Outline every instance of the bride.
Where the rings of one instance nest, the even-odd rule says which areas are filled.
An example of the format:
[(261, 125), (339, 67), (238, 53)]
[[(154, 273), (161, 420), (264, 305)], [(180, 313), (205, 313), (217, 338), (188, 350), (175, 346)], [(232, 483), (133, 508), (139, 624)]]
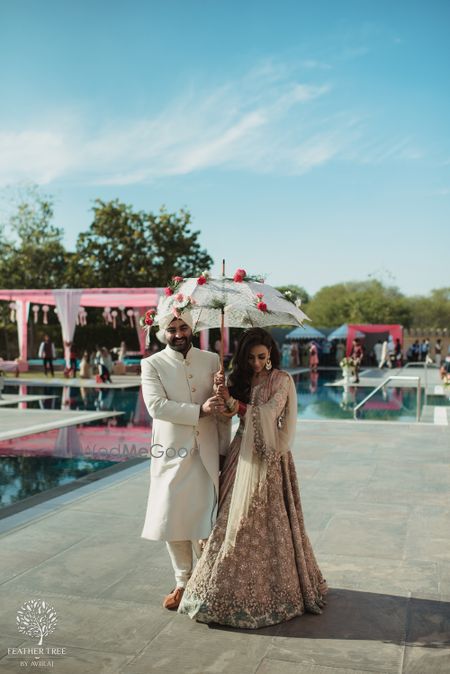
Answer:
[(231, 413), (239, 414), (239, 427), (228, 451), (220, 479), (219, 511), (216, 522), (185, 590), (178, 612), (204, 623), (216, 623), (242, 628), (258, 628), (276, 624), (307, 612), (322, 613), (327, 586), (318, 566), (305, 528), (296, 473), (290, 448), (294, 440), (297, 415), (297, 401), (295, 385), (290, 375), (279, 369), (280, 357), (278, 349), (271, 335), (261, 328), (252, 328), (243, 333), (238, 345), (227, 387), (223, 375), (216, 375), (217, 389)]

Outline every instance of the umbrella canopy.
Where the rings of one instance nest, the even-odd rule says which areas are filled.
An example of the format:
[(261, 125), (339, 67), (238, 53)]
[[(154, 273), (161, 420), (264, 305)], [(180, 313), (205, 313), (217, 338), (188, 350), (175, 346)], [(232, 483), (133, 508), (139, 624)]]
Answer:
[(280, 325), (303, 325), (303, 320), (311, 320), (294, 303), (284, 297), (281, 292), (269, 285), (254, 281), (237, 281), (227, 278), (207, 278), (205, 282), (201, 282), (196, 278), (187, 279), (178, 284), (173, 294), (160, 300), (157, 311), (158, 316), (166, 315), (177, 309), (182, 310), (187, 307), (192, 314), (194, 331), (222, 326), (229, 327), (262, 327)]
[[(330, 341), (334, 339), (341, 339), (343, 340), (347, 339), (349, 327), (348, 324), (343, 324), (328, 335), (328, 340)], [(364, 338), (365, 334), (360, 331), (356, 331), (355, 338)]]
[(192, 318), (192, 328), (194, 332), (208, 328), (221, 327), (221, 365), (223, 370), (224, 358), (224, 327), (264, 327), (280, 325), (291, 325), (302, 326), (304, 320), (311, 320), (299, 309), (299, 304), (293, 302), (273, 287), (247, 276), (245, 270), (238, 270), (232, 278), (223, 277), (213, 279), (206, 273), (197, 278), (183, 279), (179, 277), (173, 277), (171, 285), (165, 290), (165, 296), (160, 299), (156, 315), (146, 316), (144, 322), (152, 324), (153, 320), (161, 324), (162, 319), (172, 314), (177, 317), (185, 310), (189, 310)]
[(298, 327), (293, 330), (286, 335), (286, 339), (325, 339), (325, 335), (323, 333), (311, 326), (301, 326), (303, 327)]

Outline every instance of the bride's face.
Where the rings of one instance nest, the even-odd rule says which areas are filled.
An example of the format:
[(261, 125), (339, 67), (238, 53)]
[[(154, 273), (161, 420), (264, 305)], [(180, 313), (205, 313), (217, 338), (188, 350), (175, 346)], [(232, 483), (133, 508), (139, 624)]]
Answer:
[(249, 355), (249, 364), (255, 374), (259, 374), (265, 367), (266, 363), (270, 356), (270, 353), (267, 347), (263, 345), (258, 345), (251, 348)]

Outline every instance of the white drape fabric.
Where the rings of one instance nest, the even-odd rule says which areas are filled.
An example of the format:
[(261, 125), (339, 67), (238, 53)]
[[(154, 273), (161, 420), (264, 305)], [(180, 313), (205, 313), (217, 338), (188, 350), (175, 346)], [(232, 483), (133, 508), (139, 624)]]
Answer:
[[(81, 303), (82, 290), (65, 289), (61, 290), (54, 290), (53, 293), (58, 314), (58, 318), (61, 325), (63, 340), (64, 343), (73, 341), (77, 318)], [(70, 348), (64, 344), (64, 351), (67, 368), (70, 366)]]
[(20, 300), (16, 301), (17, 307), (16, 314), (18, 334), (19, 353), (22, 360), (27, 360), (27, 324), (30, 305), (29, 301)]

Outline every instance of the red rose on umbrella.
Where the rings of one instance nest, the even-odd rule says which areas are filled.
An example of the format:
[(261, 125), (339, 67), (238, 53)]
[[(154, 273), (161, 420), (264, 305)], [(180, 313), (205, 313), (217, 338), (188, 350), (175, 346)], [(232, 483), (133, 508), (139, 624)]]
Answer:
[(206, 278), (204, 275), (202, 275), (198, 277), (197, 282), (198, 285), (203, 285), (205, 284), (207, 279)]
[(173, 291), (172, 288), (168, 287), (167, 286), (164, 290), (164, 292), (166, 296), (170, 296), (173, 295)]
[(246, 271), (243, 269), (237, 269), (233, 277), (233, 280), (236, 282), (243, 282), (246, 276)]
[(265, 312), (267, 312), (267, 304), (261, 301), (257, 303), (257, 307), (260, 311)]
[(173, 276), (172, 278), (173, 282), (178, 283), (176, 284), (183, 282), (183, 277), (179, 276)]
[(152, 325), (154, 321), (153, 320), (150, 316), (147, 316), (145, 319), (145, 324), (150, 326)]

